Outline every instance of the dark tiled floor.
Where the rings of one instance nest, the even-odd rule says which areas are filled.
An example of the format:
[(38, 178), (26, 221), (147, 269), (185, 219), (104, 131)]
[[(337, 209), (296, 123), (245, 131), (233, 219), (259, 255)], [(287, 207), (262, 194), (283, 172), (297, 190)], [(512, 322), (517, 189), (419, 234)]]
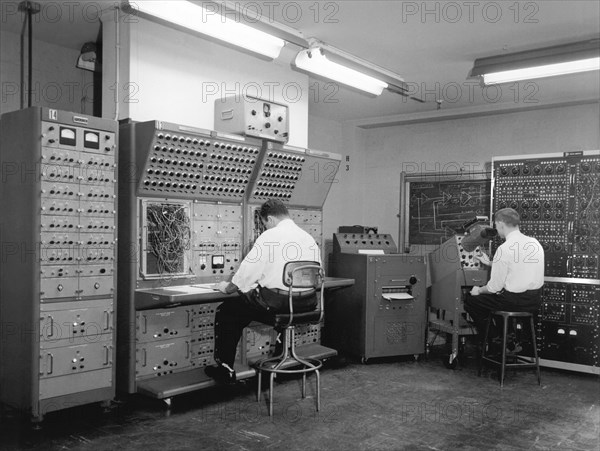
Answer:
[(429, 359), (417, 362), (407, 358), (381, 359), (368, 364), (331, 362), (322, 374), (322, 411), (317, 414), (314, 409), (314, 378), (309, 379), (309, 399), (300, 399), (300, 380), (291, 378), (281, 379), (276, 385), (274, 419), (268, 418), (266, 403), (255, 402), (255, 379), (232, 388), (217, 388), (175, 398), (171, 410), (167, 412), (161, 402), (139, 397), (124, 399), (109, 413), (103, 413), (97, 405), (72, 409), (48, 415), (40, 431), (32, 431), (28, 424), (6, 415), (0, 424), (0, 449), (79, 450), (184, 450), (323, 449), (344, 450), (367, 449), (456, 449), (479, 450), (489, 449), (518, 450), (525, 449), (600, 450), (600, 384), (597, 376), (546, 369), (542, 369), (542, 386), (538, 387), (533, 371), (509, 372), (502, 390), (493, 370), (487, 370), (481, 378), (477, 378), (474, 360), (465, 358), (460, 367), (454, 371), (444, 368), (438, 355), (432, 354)]

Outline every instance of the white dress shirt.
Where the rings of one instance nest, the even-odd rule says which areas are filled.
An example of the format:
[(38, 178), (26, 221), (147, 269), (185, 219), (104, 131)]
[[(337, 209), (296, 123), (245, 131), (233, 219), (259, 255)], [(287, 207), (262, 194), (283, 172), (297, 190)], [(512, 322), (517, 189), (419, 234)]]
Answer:
[(540, 288), (544, 282), (544, 251), (538, 240), (523, 234), (517, 229), (508, 234), (505, 241), (496, 251), (492, 261), (491, 276), (486, 288), (491, 292), (496, 293), (505, 290), (515, 293), (521, 293), (528, 290), (534, 290)]
[(312, 236), (298, 226), (290, 219), (284, 219), (275, 226), (265, 231), (258, 237), (253, 246), (240, 265), (239, 269), (232, 278), (232, 282), (243, 292), (248, 292), (258, 285), (271, 289), (275, 288), (287, 290), (283, 283), (283, 270), (286, 263), (299, 260), (321, 262), (320, 252), (318, 246)]

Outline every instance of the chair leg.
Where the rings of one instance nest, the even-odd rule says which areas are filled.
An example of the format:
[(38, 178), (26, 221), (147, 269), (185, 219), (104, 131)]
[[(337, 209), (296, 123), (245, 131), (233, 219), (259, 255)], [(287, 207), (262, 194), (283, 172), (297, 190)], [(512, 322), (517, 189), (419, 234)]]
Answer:
[(478, 376), (481, 376), (482, 372), (483, 364), (483, 359), (486, 355), (486, 353), (488, 338), (489, 331), (491, 319), (491, 315), (490, 315), (487, 320), (486, 327), (483, 340), (482, 343), (482, 347), (480, 359), (479, 358)]
[(295, 329), (291, 329), (291, 339), (290, 352), (291, 356), (293, 359), (309, 368), (313, 368), (316, 366), (301, 357), (296, 354), (296, 350), (294, 341), (295, 333)]
[(508, 322), (508, 318), (503, 318), (503, 335), (502, 339), (501, 360), (501, 367), (500, 382), (500, 386), (503, 387), (506, 365), (506, 354), (507, 338)]
[(271, 372), (273, 373), (270, 373), (270, 378), (269, 399), (269, 416), (272, 417), (273, 415), (273, 404), (274, 384), (274, 379), (275, 373)]
[(258, 375), (257, 398), (257, 402), (260, 402), (261, 392), (262, 374), (262, 372), (259, 368), (258, 371)]
[(274, 369), (279, 369), (287, 360), (289, 356), (289, 351), (288, 349), (290, 341), (290, 334), (291, 336), (291, 342), (293, 347), (293, 328), (291, 333), (289, 328), (287, 328), (282, 335), (283, 337), (282, 341), (283, 353), (279, 356), (281, 361), (275, 365)]
[(536, 370), (538, 382), (538, 385), (541, 385), (541, 376), (540, 372), (539, 359), (537, 351), (537, 346), (535, 330), (535, 326), (534, 321), (532, 316), (530, 319), (530, 324), (532, 337), (533, 349), (534, 357), (536, 365)]
[(320, 374), (319, 370), (315, 370), (316, 376), (316, 410), (319, 411), (320, 411)]

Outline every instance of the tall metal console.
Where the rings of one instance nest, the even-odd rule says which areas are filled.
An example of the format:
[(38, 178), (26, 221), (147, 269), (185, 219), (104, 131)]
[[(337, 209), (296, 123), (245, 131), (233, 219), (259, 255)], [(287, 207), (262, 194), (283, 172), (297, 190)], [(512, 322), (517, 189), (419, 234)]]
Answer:
[(364, 363), (368, 358), (414, 354), (416, 358), (425, 351), (426, 313), (426, 268), (423, 257), (398, 254), (396, 246), (391, 236), (386, 234), (349, 234), (335, 233), (334, 238), (334, 251), (330, 258), (330, 275), (334, 277), (349, 277), (355, 279), (354, 286), (339, 292), (333, 292), (325, 298), (325, 322), (323, 343), (344, 353), (360, 357)]
[[(257, 236), (262, 232), (260, 220), (256, 220), (256, 210), (263, 201), (270, 198), (280, 199), (289, 206), (292, 217), (320, 242), (322, 234), (322, 207), (333, 180), (315, 180), (311, 171), (332, 164), (335, 172), (341, 159), (339, 155), (317, 152), (264, 142), (251, 137), (220, 133), (161, 121), (138, 122), (121, 125), (120, 205), (121, 223), (119, 230), (119, 297), (118, 389), (127, 393), (140, 393), (170, 402), (172, 396), (213, 385), (214, 381), (205, 376), (202, 368), (213, 363), (215, 311), (226, 296), (206, 285), (230, 279)], [(256, 323), (245, 329), (238, 351), (235, 367), (239, 379), (255, 375), (252, 362), (273, 352), (276, 338), (271, 327)], [(320, 327), (307, 326), (297, 334), (297, 343), (306, 353), (320, 357), (334, 355), (335, 351), (320, 346)]]
[(467, 251), (462, 245), (463, 236), (456, 235), (445, 242), (435, 251), (428, 255), (431, 279), (431, 298), (430, 307), (434, 312), (437, 318), (429, 320), (429, 330), (451, 334), (452, 338), (450, 355), (443, 361), (448, 368), (453, 368), (457, 366), (461, 344), (460, 340), (466, 336), (475, 334), (476, 330), (461, 317), (464, 310), (464, 299), (467, 292), (474, 286), (485, 285), (489, 278), (488, 270), (473, 258), (477, 250)]
[(498, 157), (493, 159), (493, 210), (508, 207), (514, 208), (520, 213), (522, 233), (537, 238), (543, 246), (545, 254), (545, 282), (542, 292), (542, 303), (537, 322), (538, 350), (540, 365), (600, 375), (600, 150), (545, 154)]
[(114, 320), (116, 273), (116, 194), (117, 122), (50, 109), (36, 107), (5, 114), (0, 120), (2, 240), (0, 316), (1, 328), (0, 400), (7, 405), (29, 413), (39, 422), (46, 413), (90, 402), (110, 402), (115, 393), (115, 345)]

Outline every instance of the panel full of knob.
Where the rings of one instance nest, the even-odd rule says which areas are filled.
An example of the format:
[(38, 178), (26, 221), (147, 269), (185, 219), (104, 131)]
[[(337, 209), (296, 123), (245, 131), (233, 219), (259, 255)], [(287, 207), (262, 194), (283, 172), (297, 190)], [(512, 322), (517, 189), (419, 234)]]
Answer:
[(171, 198), (233, 202), (243, 201), (252, 173), (261, 149), (260, 141), (235, 135), (221, 134), (206, 130), (158, 121), (131, 124), (135, 140), (130, 142), (133, 148), (128, 150), (137, 154), (129, 169), (137, 184), (137, 195), (144, 197)]

